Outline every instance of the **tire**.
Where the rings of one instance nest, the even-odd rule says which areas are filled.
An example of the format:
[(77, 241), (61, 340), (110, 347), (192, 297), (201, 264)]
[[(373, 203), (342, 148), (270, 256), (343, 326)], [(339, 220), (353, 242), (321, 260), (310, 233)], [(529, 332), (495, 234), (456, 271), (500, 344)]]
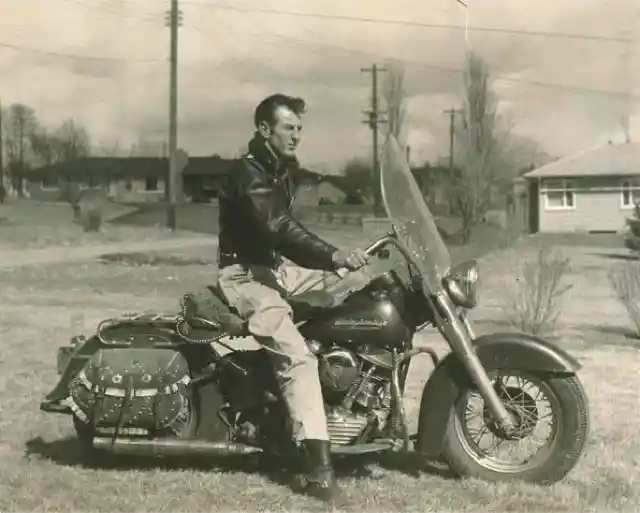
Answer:
[(470, 453), (470, 442), (466, 438), (461, 440), (459, 408), (467, 393), (461, 394), (455, 404), (451, 405), (449, 419), (443, 443), (443, 455), (453, 472), (462, 477), (471, 477), (486, 481), (512, 481), (516, 480), (546, 485), (562, 480), (576, 465), (583, 453), (589, 434), (589, 410), (587, 396), (581, 383), (576, 376), (553, 376), (518, 373), (508, 373), (532, 380), (540, 387), (544, 387), (556, 419), (553, 438), (539, 462), (522, 467), (518, 470), (497, 469), (489, 464), (483, 465), (478, 458), (478, 452), (475, 456)]

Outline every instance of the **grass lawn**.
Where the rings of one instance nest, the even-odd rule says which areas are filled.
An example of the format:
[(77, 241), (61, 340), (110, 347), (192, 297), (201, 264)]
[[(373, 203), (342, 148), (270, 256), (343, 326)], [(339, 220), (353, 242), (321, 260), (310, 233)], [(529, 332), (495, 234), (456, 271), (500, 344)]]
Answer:
[[(100, 244), (124, 242), (139, 242), (147, 240), (158, 240), (170, 237), (194, 236), (192, 232), (178, 231), (172, 233), (164, 227), (139, 227), (104, 223), (100, 232), (85, 233), (80, 225), (74, 223), (71, 207), (63, 203), (38, 203), (27, 200), (15, 201), (0, 206), (0, 249), (46, 248), (53, 246), (68, 246), (73, 247)], [(121, 213), (129, 211), (126, 207), (110, 204), (105, 213), (105, 220)]]
[[(182, 292), (200, 287), (216, 271), (212, 265), (128, 267), (91, 262), (26, 268), (0, 272), (2, 345), (0, 364), (0, 390), (4, 391), (0, 417), (0, 511), (239, 511), (270, 510), (323, 511), (321, 506), (309, 499), (291, 494), (278, 475), (240, 465), (170, 461), (159, 467), (142, 460), (89, 460), (75, 443), (70, 418), (40, 413), (38, 403), (56, 382), (55, 357), (57, 346), (79, 331), (92, 332), (101, 319), (127, 311), (144, 310), (175, 311)], [(356, 458), (339, 465), (340, 481), (349, 495), (349, 511), (636, 511), (640, 498), (640, 438), (637, 433), (640, 351), (623, 344), (621, 335), (598, 333), (598, 326), (625, 324), (624, 313), (617, 308), (604, 281), (604, 271), (614, 260), (601, 256), (610, 250), (569, 249), (574, 264), (572, 296), (563, 313), (562, 342), (578, 356), (585, 366), (580, 375), (590, 396), (593, 426), (586, 455), (568, 478), (552, 487), (538, 487), (520, 483), (499, 485), (474, 481), (457, 481), (433, 472), (414, 474), (414, 464), (396, 465), (368, 462), (363, 472)], [(517, 249), (483, 259), (482, 304), (474, 314), (481, 331), (492, 329), (505, 279), (513, 279), (514, 260), (523, 249)], [(408, 413), (415, 418), (420, 390), (431, 368), (428, 358), (414, 361), (408, 383)], [(429, 333), (420, 342), (433, 344), (442, 355), (448, 348)]]

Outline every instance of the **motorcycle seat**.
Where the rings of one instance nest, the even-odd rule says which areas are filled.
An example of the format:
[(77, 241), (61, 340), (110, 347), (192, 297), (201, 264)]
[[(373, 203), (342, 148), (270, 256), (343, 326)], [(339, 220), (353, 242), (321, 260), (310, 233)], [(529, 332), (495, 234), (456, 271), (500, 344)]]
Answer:
[(320, 290), (318, 291), (310, 291), (288, 297), (287, 300), (292, 309), (295, 323), (308, 320), (320, 313), (335, 306), (336, 302), (333, 295), (325, 291)]

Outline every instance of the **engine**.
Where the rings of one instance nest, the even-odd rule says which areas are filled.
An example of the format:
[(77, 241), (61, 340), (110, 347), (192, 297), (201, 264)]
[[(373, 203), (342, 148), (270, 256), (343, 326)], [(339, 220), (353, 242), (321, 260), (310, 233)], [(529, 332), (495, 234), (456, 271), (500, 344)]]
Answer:
[(330, 438), (333, 444), (344, 445), (352, 443), (368, 429), (379, 429), (383, 427), (389, 415), (391, 400), (391, 371), (375, 365), (360, 358), (352, 352), (344, 349), (336, 349), (319, 356), (319, 374), (327, 409), (327, 419)]

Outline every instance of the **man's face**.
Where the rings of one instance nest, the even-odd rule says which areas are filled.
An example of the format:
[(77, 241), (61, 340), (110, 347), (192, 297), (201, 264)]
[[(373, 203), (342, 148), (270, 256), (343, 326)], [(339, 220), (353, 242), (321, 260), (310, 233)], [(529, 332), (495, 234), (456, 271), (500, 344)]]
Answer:
[(267, 140), (272, 148), (279, 157), (285, 157), (292, 158), (296, 156), (297, 149), (300, 139), (302, 128), (302, 123), (300, 117), (287, 107), (279, 106), (274, 113), (274, 121), (271, 126), (264, 124), (260, 127), (260, 131)]

